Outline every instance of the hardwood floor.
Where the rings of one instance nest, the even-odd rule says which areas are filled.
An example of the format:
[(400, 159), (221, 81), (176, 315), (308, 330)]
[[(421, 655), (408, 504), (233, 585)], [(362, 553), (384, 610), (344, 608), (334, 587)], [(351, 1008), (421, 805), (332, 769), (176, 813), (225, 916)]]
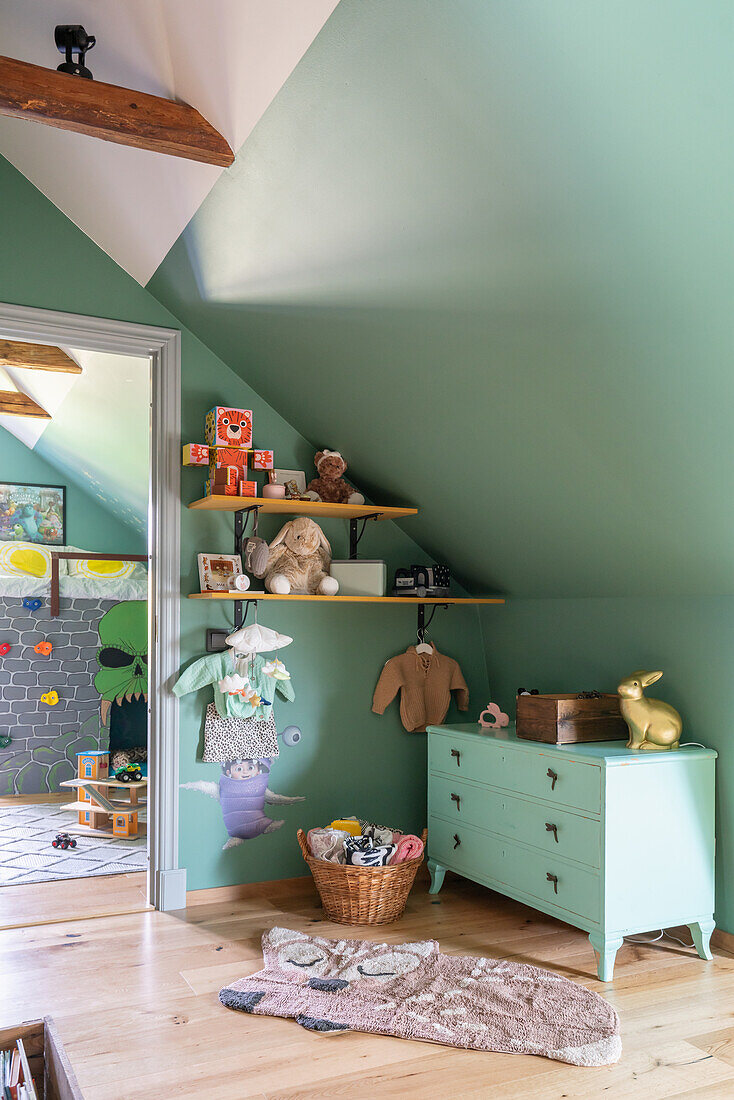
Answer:
[(146, 871), (104, 876), (93, 876), (69, 880), (4, 886), (0, 887), (0, 930), (44, 923), (67, 922), (97, 916), (137, 912), (148, 909), (146, 898)]
[[(438, 898), (427, 895), (427, 880), (417, 882), (403, 920), (392, 926), (348, 930), (324, 921), (310, 878), (251, 887), (245, 897), (206, 899), (177, 914), (143, 913), (0, 932), (0, 1027), (45, 1014), (54, 1016), (86, 1100), (116, 1100), (200, 1097), (209, 1100), (374, 1100), (478, 1098), (561, 1100), (703, 1098), (734, 1097), (734, 958), (720, 953), (708, 964), (675, 943), (625, 944), (618, 954), (615, 983), (604, 986), (596, 980), (591, 949), (583, 933), (472, 884), (450, 877)], [(260, 935), (275, 923), (335, 937), (347, 935), (395, 942), (434, 937), (446, 952), (504, 956), (545, 966), (598, 991), (614, 1005), (622, 1018), (623, 1057), (616, 1066), (584, 1070), (534, 1057), (480, 1053), (361, 1034), (317, 1036), (288, 1020), (244, 1015), (221, 1008), (216, 997), (221, 986), (261, 967)]]

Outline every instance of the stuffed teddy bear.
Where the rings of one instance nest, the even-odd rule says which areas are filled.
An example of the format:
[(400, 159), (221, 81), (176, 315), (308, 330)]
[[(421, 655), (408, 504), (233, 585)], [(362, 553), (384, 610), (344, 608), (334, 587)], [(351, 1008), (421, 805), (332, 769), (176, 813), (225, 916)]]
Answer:
[(331, 503), (352, 504), (357, 505), (364, 504), (364, 496), (356, 491), (341, 477), (347, 468), (347, 463), (338, 451), (330, 451), (325, 449), (316, 453), (315, 460), (318, 477), (312, 480), (307, 487), (307, 496), (311, 499)]
[(327, 574), (331, 561), (331, 547), (322, 530), (312, 519), (299, 516), (285, 524), (270, 544), (267, 566), (263, 574), (266, 589), (275, 594), (299, 593), (304, 594), (335, 595), (338, 591), (338, 581)]

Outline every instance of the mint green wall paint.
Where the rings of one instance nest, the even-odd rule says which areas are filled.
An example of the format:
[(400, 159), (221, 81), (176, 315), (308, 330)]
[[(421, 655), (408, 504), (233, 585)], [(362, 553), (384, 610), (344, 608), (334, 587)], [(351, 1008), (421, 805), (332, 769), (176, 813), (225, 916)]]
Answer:
[[(279, 708), (280, 720), (299, 723), (305, 733), (301, 745), (285, 752), (273, 769), (272, 786), (277, 792), (307, 795), (306, 803), (280, 812), (287, 822), (281, 831), (222, 853), (225, 836), (218, 805), (195, 792), (181, 791), (181, 857), (191, 889), (294, 875), (306, 871), (294, 838), (297, 825), (314, 826), (343, 813), (365, 813), (406, 828), (421, 828), (425, 819), (425, 737), (403, 732), (395, 706), (381, 718), (371, 714), (371, 695), (383, 661), (415, 640), (415, 611), (401, 608), (335, 607), (269, 607), (260, 619), (296, 639), (287, 656), (297, 694), (296, 704)], [(178, 319), (131, 279), (6, 162), (0, 159), (0, 225), (7, 262), (0, 267), (0, 301), (180, 328)], [(282, 466), (308, 469), (315, 449), (188, 330), (182, 328), (184, 440), (200, 440), (205, 412), (217, 400), (253, 408), (257, 440), (273, 447)], [(472, 712), (485, 704), (486, 676), (477, 612), (472, 608), (439, 613), (432, 633), (440, 647), (460, 659), (471, 691)], [(182, 592), (197, 591), (196, 552), (232, 550), (232, 524), (224, 517), (183, 511), (182, 522)], [(205, 700), (204, 695), (181, 700), (181, 781), (218, 778), (218, 766), (197, 763)], [(365, 556), (385, 556), (391, 567), (427, 557), (396, 525), (378, 524), (368, 528), (362, 546)], [(205, 627), (227, 625), (225, 611), (199, 602), (183, 600), (181, 648), (184, 663), (203, 653)], [(184, 500), (200, 495), (204, 474), (198, 470), (183, 470)], [(346, 525), (340, 522), (324, 525), (338, 555), (346, 552)], [(267, 535), (276, 528), (263, 521), (260, 531)], [(448, 717), (459, 717), (454, 707)]]
[(4, 428), (0, 428), (0, 480), (8, 482), (61, 485), (66, 486), (66, 542), (84, 549), (107, 552), (134, 553), (143, 552), (139, 534), (124, 524), (117, 522), (95, 499), (72, 482), (57, 468), (19, 441)]
[[(717, 923), (726, 930), (734, 931), (734, 886), (731, 869), (734, 858), (734, 757), (732, 753), (731, 669), (734, 665), (734, 598), (645, 598), (512, 600), (497, 615), (482, 614), (492, 698), (514, 717), (514, 696), (519, 685), (544, 691), (615, 690), (621, 678), (637, 668), (662, 669), (665, 677), (647, 692), (651, 697), (663, 699), (679, 709), (684, 721), (683, 741), (697, 741), (717, 750)], [(645, 839), (645, 822), (641, 822), (642, 843), (656, 843)]]
[(702, 5), (654, 0), (598, 5), (579, 0), (400, 0), (343, 0), (149, 284), (153, 292), (308, 437), (346, 451), (356, 479), (375, 491), (409, 492), (423, 511), (410, 531), (425, 549), (450, 555), (475, 592), (496, 586), (513, 595), (733, 593), (734, 510), (726, 506), (734, 463), (731, 288), (734, 283), (731, 112), (732, 11), (722, 0)]
[(513, 596), (643, 596), (643, 600), (526, 600), (482, 613), (489, 675), (499, 701), (511, 707), (517, 685), (534, 679), (546, 689), (613, 686), (624, 671), (648, 662), (667, 670), (659, 693), (680, 706), (698, 737), (719, 750), (719, 920), (734, 930), (734, 898), (725, 881), (734, 842), (726, 687), (732, 660), (732, 601), (715, 597), (733, 591), (734, 510), (729, 505), (734, 454), (731, 289), (734, 284), (731, 112), (732, 12), (722, 0), (696, 6), (677, 0), (591, 5), (580, 0), (400, 0), (344, 0), (148, 286), (308, 438), (345, 450), (355, 480), (377, 496), (409, 496), (423, 511), (409, 529), (426, 550), (452, 560), (474, 592), (501, 590)]

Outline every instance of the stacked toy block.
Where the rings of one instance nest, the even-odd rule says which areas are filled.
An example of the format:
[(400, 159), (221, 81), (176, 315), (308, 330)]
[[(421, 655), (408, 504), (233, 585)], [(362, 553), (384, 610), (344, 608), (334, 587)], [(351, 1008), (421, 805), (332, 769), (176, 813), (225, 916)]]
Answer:
[(257, 481), (248, 478), (248, 470), (261, 471), (273, 469), (274, 459), (273, 450), (253, 449), (253, 416), (251, 410), (214, 406), (205, 417), (205, 444), (191, 443), (183, 446), (183, 466), (209, 466), (209, 476), (205, 484), (205, 495), (257, 497)]

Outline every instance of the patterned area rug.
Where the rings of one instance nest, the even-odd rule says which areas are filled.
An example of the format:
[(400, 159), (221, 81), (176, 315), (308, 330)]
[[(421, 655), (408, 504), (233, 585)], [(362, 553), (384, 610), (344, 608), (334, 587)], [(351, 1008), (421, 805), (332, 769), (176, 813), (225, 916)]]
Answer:
[(331, 940), (276, 926), (262, 937), (264, 969), (237, 981), (220, 991), (220, 1001), (227, 1007), (247, 1013), (291, 1017), (304, 1028), (316, 1032), (356, 1031), (427, 1041), (476, 1050), (538, 1055), (579, 1066), (601, 1066), (618, 1061), (621, 1051), (618, 1016), (612, 1006), (595, 993), (553, 972), (503, 959), (443, 954), (434, 940), (393, 945), (351, 940)]
[(59, 803), (37, 803), (12, 807), (0, 806), (0, 885), (12, 885), (141, 871), (147, 869), (147, 846), (145, 837), (133, 840), (76, 835), (77, 847), (66, 851), (52, 848), (51, 843), (57, 833), (67, 831), (77, 816), (59, 808)]

